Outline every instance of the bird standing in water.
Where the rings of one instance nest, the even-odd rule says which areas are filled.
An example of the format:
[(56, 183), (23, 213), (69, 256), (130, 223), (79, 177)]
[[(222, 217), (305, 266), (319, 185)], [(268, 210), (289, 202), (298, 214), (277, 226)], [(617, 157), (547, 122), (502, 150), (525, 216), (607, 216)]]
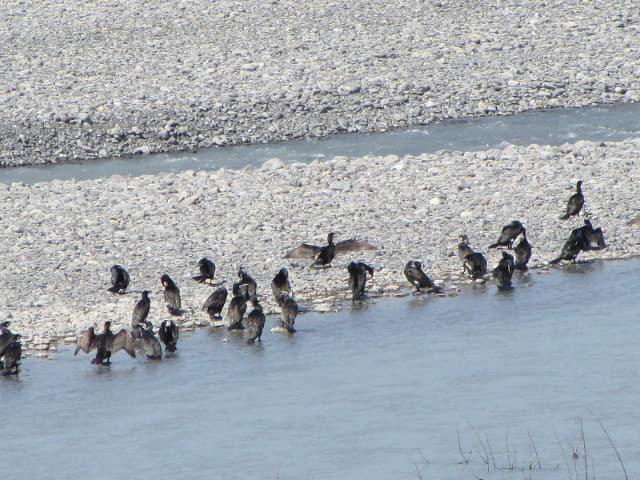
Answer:
[(368, 273), (372, 278), (374, 274), (374, 269), (368, 265), (362, 262), (352, 262), (348, 265), (347, 269), (349, 273), (349, 283), (352, 294), (352, 300), (356, 301), (361, 299), (364, 295), (364, 294)]
[(520, 270), (528, 270), (527, 264), (531, 257), (532, 253), (532, 247), (529, 243), (526, 237), (526, 233), (523, 228), (523, 232), (520, 239), (519, 243), (514, 247), (515, 259), (515, 269)]
[(244, 321), (244, 336), (248, 343), (254, 343), (256, 340), (261, 341), (261, 337), (265, 322), (265, 316), (257, 298), (253, 297), (250, 301), (254, 309), (249, 313)]
[(178, 316), (182, 314), (181, 303), (180, 290), (170, 277), (166, 274), (161, 276), (161, 282), (164, 288), (164, 298), (167, 305), (168, 310), (171, 315)]
[(95, 334), (94, 327), (90, 327), (79, 339), (74, 354), (75, 356), (81, 350), (85, 353), (89, 353), (93, 350), (97, 350), (95, 358), (91, 360), (91, 364), (109, 365), (111, 356), (119, 350), (125, 350), (131, 357), (135, 358), (133, 339), (129, 333), (123, 329), (115, 335), (110, 330), (111, 321), (104, 322), (104, 332), (100, 334)]
[(502, 258), (492, 273), (497, 282), (498, 290), (506, 290), (511, 289), (511, 280), (515, 267), (513, 256), (503, 249), (502, 254)]
[(166, 352), (175, 352), (178, 339), (179, 335), (179, 329), (177, 325), (171, 320), (164, 320), (161, 324), (158, 332), (160, 340), (164, 343)]
[(111, 278), (111, 282), (112, 286), (108, 290), (113, 293), (124, 294), (130, 282), (130, 277), (127, 271), (120, 265), (114, 265), (110, 268)]
[(582, 182), (581, 180), (576, 183), (576, 191), (568, 200), (565, 214), (559, 218), (565, 220), (571, 216), (578, 215), (584, 204), (584, 196), (581, 189)]

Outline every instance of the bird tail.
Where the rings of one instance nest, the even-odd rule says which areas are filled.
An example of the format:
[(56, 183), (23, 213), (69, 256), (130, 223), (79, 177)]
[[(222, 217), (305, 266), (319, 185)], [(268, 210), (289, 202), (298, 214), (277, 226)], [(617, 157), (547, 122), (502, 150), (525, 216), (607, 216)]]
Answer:
[(559, 257), (555, 259), (550, 261), (549, 263), (552, 265), (554, 265), (558, 263), (562, 260), (562, 257)]
[(567, 220), (569, 218), (569, 214), (564, 214), (566, 215), (562, 215), (561, 217), (558, 218), (561, 220)]
[(500, 245), (497, 243), (493, 243), (495, 244), (492, 244), (488, 247), (489, 249), (496, 248)]
[(193, 276), (193, 279), (197, 281), (199, 283), (204, 283), (205, 279), (206, 278), (202, 275), (195, 275), (197, 276)]

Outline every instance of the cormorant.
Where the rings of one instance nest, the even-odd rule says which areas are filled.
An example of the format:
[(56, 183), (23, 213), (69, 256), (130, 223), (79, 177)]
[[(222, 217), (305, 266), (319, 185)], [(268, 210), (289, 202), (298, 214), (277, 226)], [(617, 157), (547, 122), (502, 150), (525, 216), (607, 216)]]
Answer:
[(177, 325), (171, 320), (164, 320), (161, 324), (158, 332), (160, 340), (164, 343), (166, 352), (175, 352), (178, 339), (179, 335), (179, 329)]
[(151, 322), (147, 320), (145, 320), (140, 323), (141, 329), (141, 334), (139, 338), (135, 338), (133, 341), (135, 352), (143, 354), (148, 358), (156, 360), (161, 359), (162, 355), (162, 350), (161, 345), (153, 330), (153, 326)]
[(4, 351), (0, 355), (0, 375), (6, 376), (7, 375), (18, 375), (19, 363), (21, 357), (22, 347), (21, 342), (14, 340), (5, 347)]
[(588, 249), (588, 244), (585, 238), (581, 237), (572, 238), (570, 237), (565, 243), (562, 249), (560, 256), (550, 261), (550, 264), (556, 264), (563, 260), (570, 260), (574, 262), (578, 254), (582, 251)]
[(374, 273), (374, 269), (368, 265), (362, 262), (350, 262), (347, 268), (349, 275), (349, 283), (352, 294), (352, 300), (356, 301), (361, 299), (364, 295), (365, 288), (367, 277), (367, 273), (373, 277)]
[(477, 279), (483, 277), (487, 272), (487, 262), (484, 256), (478, 252), (474, 252), (468, 244), (469, 240), (467, 235), (460, 235), (459, 238), (460, 241), (458, 245), (458, 255), (463, 264), (463, 273), (467, 273), (472, 276), (473, 279)]
[(299, 310), (296, 302), (293, 298), (289, 296), (285, 296), (282, 300), (281, 307), (281, 319), (277, 327), (276, 327), (271, 331), (285, 330), (290, 333), (294, 333), (296, 331), (294, 327), (295, 320)]
[(532, 252), (532, 248), (528, 241), (526, 237), (526, 233), (524, 230), (523, 233), (518, 244), (514, 247), (515, 259), (515, 268), (518, 270), (528, 270), (527, 264), (531, 257)]
[(442, 293), (442, 288), (434, 284), (430, 278), (423, 272), (421, 262), (417, 261), (409, 261), (404, 268), (404, 274), (406, 278), (416, 289), (416, 291), (420, 291), (421, 288), (428, 288), (427, 292)]
[(370, 250), (375, 250), (376, 248), (367, 242), (350, 239), (339, 242), (336, 244), (333, 240), (336, 233), (330, 232), (327, 237), (327, 245), (321, 247), (304, 243), (288, 252), (284, 258), (315, 258), (314, 265), (325, 266), (330, 264), (334, 258), (336, 254), (353, 251)]
[(242, 267), (240, 267), (238, 271), (239, 282), (234, 283), (232, 292), (234, 296), (244, 296), (246, 301), (247, 301), (256, 296), (257, 286), (256, 282), (251, 276), (246, 273)]
[(507, 290), (511, 288), (511, 280), (515, 267), (513, 256), (503, 249), (502, 254), (502, 258), (494, 269), (492, 273), (497, 282), (498, 290)]
[(246, 304), (247, 300), (244, 295), (239, 295), (233, 297), (230, 302), (228, 308), (227, 312), (226, 323), (228, 330), (234, 330), (243, 328), (243, 318), (246, 311)]
[(11, 322), (7, 320), (0, 323), (0, 354), (1, 356), (11, 343), (18, 341), (21, 336), (20, 334), (15, 334), (10, 331), (8, 327), (10, 326)]
[(140, 324), (146, 320), (150, 309), (150, 300), (148, 294), (151, 292), (144, 290), (141, 295), (141, 298), (136, 304), (133, 309), (131, 326), (132, 328), (132, 336), (135, 338), (139, 338), (141, 335), (141, 326)]
[(214, 277), (216, 268), (214, 262), (206, 258), (201, 258), (197, 264), (199, 268), (200, 274), (193, 277), (194, 280), (198, 281), (198, 283), (204, 283), (207, 279), (211, 283)]
[(293, 296), (293, 292), (289, 281), (288, 272), (287, 268), (282, 268), (275, 276), (272, 281), (271, 285), (273, 294), (276, 301), (279, 306), (285, 296)]
[(134, 349), (132, 336), (124, 329), (114, 335), (110, 329), (111, 322), (107, 320), (104, 324), (104, 332), (100, 334), (95, 334), (94, 327), (90, 327), (79, 339), (74, 354), (75, 356), (81, 349), (84, 353), (88, 353), (93, 350), (97, 350), (96, 356), (90, 363), (106, 365), (110, 364), (110, 356), (120, 350), (125, 350), (131, 357), (135, 357), (135, 353)]
[(560, 219), (565, 220), (571, 216), (578, 215), (584, 204), (584, 197), (581, 189), (582, 183), (581, 180), (576, 183), (576, 192), (569, 198), (567, 203), (566, 212)]
[(490, 245), (488, 248), (495, 248), (499, 246), (505, 246), (511, 248), (513, 240), (520, 234), (525, 230), (523, 226), (520, 221), (514, 220), (509, 224), (504, 226), (498, 239), (496, 243)]
[(575, 260), (580, 251), (597, 250), (607, 247), (606, 246), (601, 228), (593, 229), (592, 225), (589, 219), (584, 219), (584, 226), (572, 230), (568, 239), (565, 243), (561, 252), (560, 256), (550, 262), (550, 264), (555, 264), (563, 260), (570, 260), (575, 262)]
[(182, 314), (181, 303), (180, 290), (170, 277), (165, 273), (161, 278), (161, 282), (164, 288), (164, 298), (167, 305), (168, 310), (171, 315), (178, 316)]
[(220, 318), (221, 316), (221, 312), (224, 306), (228, 294), (227, 289), (223, 286), (221, 286), (213, 292), (205, 301), (202, 307), (202, 311), (207, 311), (212, 319), (215, 317)]
[(265, 322), (265, 316), (257, 298), (253, 297), (251, 301), (253, 309), (248, 315), (244, 323), (245, 330), (244, 331), (244, 336), (248, 343), (254, 343), (256, 339), (260, 341)]
[(108, 290), (113, 293), (124, 294), (130, 282), (130, 277), (127, 271), (120, 265), (113, 265), (110, 269), (112, 286)]

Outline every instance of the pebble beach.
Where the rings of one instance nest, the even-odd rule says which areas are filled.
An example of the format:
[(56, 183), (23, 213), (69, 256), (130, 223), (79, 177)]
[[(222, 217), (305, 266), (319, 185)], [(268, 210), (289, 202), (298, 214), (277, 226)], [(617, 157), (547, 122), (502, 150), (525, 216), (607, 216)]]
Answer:
[[(517, 2), (460, 4), (456, 2), (350, 3), (320, 1), (308, 6), (284, 1), (250, 4), (230, 1), (185, 3), (153, 2), (40, 2), (35, 6), (11, 1), (0, 4), (0, 37), (5, 48), (0, 65), (0, 163), (4, 166), (51, 163), (284, 140), (352, 132), (375, 132), (470, 116), (511, 114), (529, 110), (640, 100), (640, 16), (633, 2)], [(346, 264), (359, 259), (376, 268), (368, 287), (369, 295), (405, 295), (411, 291), (401, 272), (407, 260), (423, 260), (426, 272), (453, 296), (464, 281), (456, 251), (458, 234), (467, 233), (472, 247), (488, 255), (489, 269), (496, 265), (501, 253), (487, 250), (505, 224), (517, 218), (525, 225), (533, 249), (532, 275), (557, 256), (572, 228), (583, 225), (583, 217), (559, 221), (577, 180), (584, 180), (585, 207), (595, 227), (602, 227), (609, 248), (579, 255), (579, 259), (618, 259), (640, 254), (636, 185), (640, 176), (640, 138), (598, 144), (580, 140), (560, 146), (529, 145), (482, 151), (357, 158), (286, 164), (275, 158), (258, 167), (128, 177), (119, 175), (95, 180), (0, 184), (3, 287), (0, 291), (1, 314), (23, 338), (26, 347), (46, 356), (62, 341), (73, 343), (83, 329), (109, 321), (128, 328), (139, 290), (152, 290), (150, 319), (156, 326), (167, 317), (159, 277), (167, 272), (181, 288), (185, 313), (179, 323), (187, 329), (210, 324), (200, 307), (212, 289), (192, 281), (198, 259), (205, 256), (217, 263), (217, 278), (230, 289), (240, 265), (256, 279), (267, 313), (277, 314), (269, 283), (280, 268), (287, 266), (298, 303), (307, 310), (333, 311), (349, 299)], [(330, 269), (311, 269), (309, 260), (283, 258), (287, 250), (304, 242), (322, 245), (331, 230), (338, 240), (355, 237), (373, 243), (377, 250), (338, 256)], [(130, 295), (109, 294), (109, 266), (123, 264), (131, 275)]]

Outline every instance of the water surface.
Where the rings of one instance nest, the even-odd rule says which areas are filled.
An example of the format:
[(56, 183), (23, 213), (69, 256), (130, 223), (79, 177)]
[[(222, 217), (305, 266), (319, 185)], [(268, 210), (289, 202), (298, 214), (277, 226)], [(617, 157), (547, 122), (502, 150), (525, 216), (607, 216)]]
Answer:
[(295, 161), (309, 162), (315, 159), (326, 159), (341, 155), (352, 157), (393, 154), (397, 155), (431, 153), (440, 150), (472, 151), (503, 147), (508, 143), (521, 145), (538, 144), (558, 145), (579, 140), (606, 141), (617, 141), (640, 135), (640, 102), (602, 106), (529, 112), (508, 116), (475, 118), (435, 124), (426, 127), (398, 130), (377, 134), (349, 134), (280, 143), (217, 148), (193, 153), (160, 154), (54, 165), (0, 169), (0, 183), (21, 182), (29, 184), (55, 179), (86, 179), (106, 177), (115, 174), (131, 176), (202, 169), (214, 170), (221, 167), (241, 168), (247, 165), (260, 165), (270, 158), (278, 157), (287, 162)]
[[(131, 359), (120, 351), (110, 368), (92, 366), (87, 355), (75, 357), (67, 347), (58, 352), (57, 361), (25, 359), (20, 380), (0, 378), (0, 404), (4, 407), (3, 456), (12, 458), (9, 478), (101, 478), (350, 479), (475, 479), (585, 479), (580, 428), (585, 432), (588, 478), (625, 478), (611, 445), (595, 419), (599, 419), (613, 438), (631, 478), (639, 478), (640, 464), (637, 400), (640, 396), (637, 310), (639, 306), (640, 259), (625, 261), (571, 265), (546, 273), (532, 272), (518, 279), (512, 292), (498, 293), (494, 285), (464, 289), (458, 297), (371, 298), (362, 308), (347, 307), (337, 314), (308, 313), (298, 318), (295, 337), (265, 333), (262, 345), (247, 345), (236, 335), (204, 328), (182, 336), (178, 355), (158, 361)], [(534, 459), (535, 469), (528, 472), (529, 458)], [(577, 462), (570, 456), (576, 448)]]

